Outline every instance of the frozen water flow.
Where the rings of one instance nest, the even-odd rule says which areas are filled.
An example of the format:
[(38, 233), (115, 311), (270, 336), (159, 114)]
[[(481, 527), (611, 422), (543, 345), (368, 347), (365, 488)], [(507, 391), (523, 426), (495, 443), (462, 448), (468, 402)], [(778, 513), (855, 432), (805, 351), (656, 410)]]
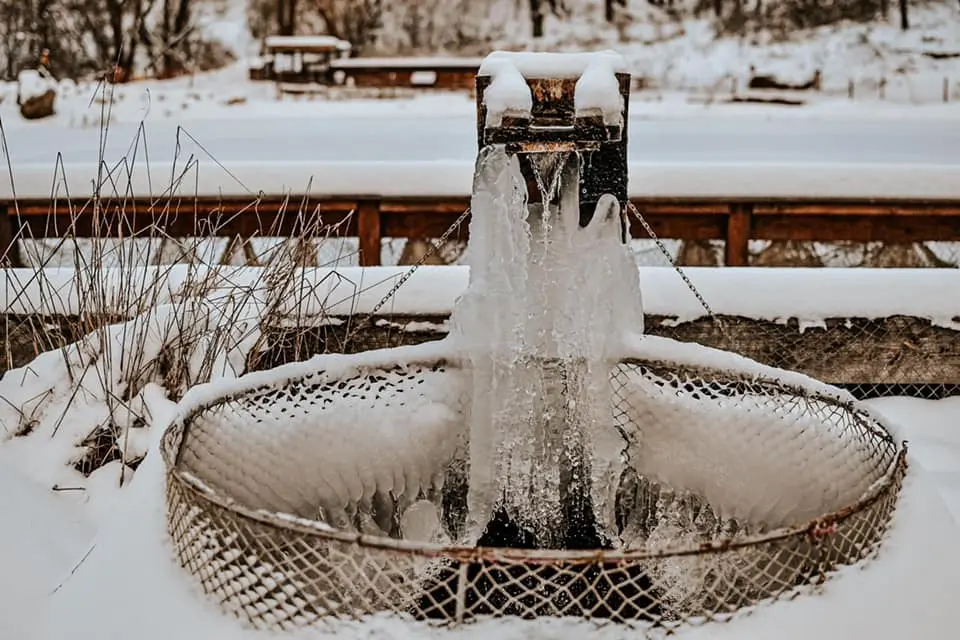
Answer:
[(476, 543), (497, 508), (503, 508), (512, 522), (533, 533), (538, 546), (562, 547), (571, 527), (593, 524), (585, 511), (591, 506), (608, 541), (614, 542), (613, 501), (622, 468), (622, 452), (626, 445), (612, 424), (609, 372), (623, 350), (622, 337), (643, 327), (636, 268), (623, 241), (619, 204), (610, 195), (602, 199), (590, 223), (581, 229), (578, 188), (581, 158), (575, 153), (550, 154), (532, 165), (544, 204), (529, 203), (519, 159), (498, 145), (482, 149), (477, 162), (471, 226), (471, 283), (452, 313), (452, 334), (472, 372), (468, 420), (470, 455), (467, 542)]

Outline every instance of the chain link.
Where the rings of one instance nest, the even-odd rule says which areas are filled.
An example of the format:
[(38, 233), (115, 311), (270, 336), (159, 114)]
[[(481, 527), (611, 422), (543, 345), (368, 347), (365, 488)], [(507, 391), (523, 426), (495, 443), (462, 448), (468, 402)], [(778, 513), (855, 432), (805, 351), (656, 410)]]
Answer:
[(686, 285), (695, 296), (700, 304), (707, 312), (711, 318), (717, 319), (712, 309), (699, 291), (688, 277), (682, 268), (676, 264), (663, 243), (659, 238), (652, 228), (632, 202), (628, 202), (627, 207), (630, 212), (635, 216), (651, 239), (655, 242), (658, 248), (667, 259)]
[[(347, 338), (371, 321), (383, 307), (422, 265), (439, 250), (454, 232), (459, 229), (472, 210), (468, 206), (456, 220), (441, 236), (436, 243), (428, 241), (429, 247), (417, 262), (400, 277), (394, 285), (368, 313), (354, 326)], [(663, 243), (633, 203), (628, 203), (628, 210), (635, 216), (651, 239), (655, 242), (658, 248), (670, 262), (674, 269), (711, 318), (717, 319), (714, 312), (703, 296), (689, 278), (681, 267), (675, 264), (668, 251)]]
[(467, 207), (445, 232), (441, 236), (436, 243), (427, 239), (429, 247), (417, 262), (404, 272), (394, 285), (373, 308), (373, 309), (360, 320), (347, 335), (347, 341), (357, 331), (371, 321), (380, 310), (424, 263), (438, 251), (455, 231), (462, 225), (471, 212), (471, 208)]

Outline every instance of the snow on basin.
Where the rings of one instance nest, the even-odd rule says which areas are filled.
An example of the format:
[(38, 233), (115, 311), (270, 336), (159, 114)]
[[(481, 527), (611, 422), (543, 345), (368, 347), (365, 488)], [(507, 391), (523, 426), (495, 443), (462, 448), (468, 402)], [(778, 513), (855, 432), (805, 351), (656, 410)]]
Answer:
[[(141, 640), (210, 640), (340, 638), (345, 640), (379, 637), (401, 640), (424, 638), (531, 640), (634, 637), (615, 626), (597, 630), (587, 623), (565, 620), (522, 622), (514, 620), (489, 621), (452, 630), (417, 627), (384, 618), (329, 631), (308, 631), (280, 636), (243, 630), (199, 593), (188, 574), (174, 564), (164, 530), (162, 465), (155, 450), (141, 467), (115, 515), (101, 526), (96, 547), (77, 571), (49, 601), (47, 639), (95, 640), (128, 638), (132, 628)], [(693, 640), (845, 639), (896, 640), (915, 637), (927, 640), (947, 640), (955, 637), (954, 605), (960, 595), (960, 529), (948, 513), (938, 492), (940, 480), (926, 469), (923, 449), (911, 454), (911, 467), (891, 533), (880, 558), (861, 568), (848, 568), (826, 585), (824, 595), (758, 608), (752, 616), (729, 623), (682, 630), (676, 637)], [(956, 400), (933, 402), (899, 399), (904, 420), (902, 425), (914, 442), (948, 441), (953, 457), (952, 478), (960, 478), (960, 447), (956, 427), (945, 419), (957, 413)], [(154, 407), (161, 421), (172, 418), (172, 405)], [(30, 514), (32, 503), (24, 501), (19, 506), (21, 514)]]
[[(334, 196), (427, 197), (468, 197), (471, 191), (474, 168), (473, 160), (367, 161), (330, 161), (300, 162), (248, 160), (224, 163), (200, 156), (185, 167), (183, 160), (175, 169), (171, 160), (136, 160), (128, 176), (126, 168), (115, 167), (110, 177), (102, 177), (96, 163), (67, 163), (53, 175), (52, 163), (14, 164), (15, 197), (48, 200), (55, 197), (91, 198), (99, 176), (106, 192), (120, 184), (125, 193), (164, 198), (175, 196), (231, 196), (255, 198), (258, 192), (275, 195), (308, 193), (312, 197)], [(892, 198), (934, 200), (960, 199), (960, 181), (956, 164), (840, 163), (796, 163), (772, 161), (767, 163), (745, 162), (630, 162), (628, 166), (631, 198), (821, 198)], [(514, 87), (497, 96), (497, 109), (524, 109)], [(15, 198), (9, 179), (0, 182), (0, 200)], [(173, 186), (159, 176), (170, 176), (173, 170)]]

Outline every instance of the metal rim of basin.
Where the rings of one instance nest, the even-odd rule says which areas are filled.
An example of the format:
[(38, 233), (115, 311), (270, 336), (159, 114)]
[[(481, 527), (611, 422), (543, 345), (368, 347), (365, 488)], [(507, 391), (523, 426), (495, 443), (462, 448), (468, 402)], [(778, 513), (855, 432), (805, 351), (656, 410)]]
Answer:
[[(335, 529), (322, 522), (249, 507), (200, 479), (180, 462), (181, 453), (196, 418), (204, 412), (269, 389), (263, 387), (207, 400), (178, 418), (165, 432), (161, 449), (166, 466), (167, 526), (178, 562), (198, 579), (204, 591), (251, 628), (287, 629), (359, 619), (385, 612), (428, 622), (462, 622), (489, 615), (510, 615), (528, 618), (544, 615), (585, 617), (598, 623), (617, 622), (648, 630), (728, 620), (757, 605), (816, 591), (834, 571), (875, 556), (891, 520), (907, 468), (905, 444), (895, 442), (880, 417), (846, 398), (761, 377), (740, 377), (718, 370), (678, 366), (671, 363), (629, 360), (618, 365), (632, 374), (670, 380), (671, 392), (683, 393), (684, 380), (720, 380), (730, 389), (783, 395), (824, 406), (854, 426), (863, 464), (871, 464), (872, 482), (860, 499), (799, 526), (671, 544), (644, 544), (629, 549), (576, 551), (484, 548), (422, 543)], [(650, 576), (677, 576), (678, 572), (697, 581), (693, 588), (672, 592), (650, 584)], [(424, 368), (435, 371), (450, 364), (441, 361), (421, 363)]]

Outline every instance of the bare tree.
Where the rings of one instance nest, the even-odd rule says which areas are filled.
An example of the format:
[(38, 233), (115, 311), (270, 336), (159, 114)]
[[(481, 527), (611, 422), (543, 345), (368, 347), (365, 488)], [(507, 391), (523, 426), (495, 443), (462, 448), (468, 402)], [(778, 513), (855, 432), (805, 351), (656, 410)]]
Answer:
[(376, 31), (381, 24), (383, 9), (381, 0), (316, 0), (316, 10), (322, 19), (328, 32), (332, 35), (349, 42), (353, 45), (353, 51), (358, 52), (371, 43)]
[(56, 30), (56, 0), (18, 0), (9, 2), (0, 2), (0, 59), (3, 63), (2, 76), (8, 79), (13, 79), (19, 70), (36, 66), (44, 49), (56, 51), (55, 70), (63, 73), (63, 60), (68, 60), (69, 56), (60, 55), (68, 43), (61, 41)]
[(530, 0), (530, 11), (532, 27), (532, 37), (539, 38), (544, 35), (544, 10), (541, 0)]
[[(142, 20), (138, 26), (140, 39), (146, 48), (149, 67), (155, 68), (160, 77), (173, 77), (186, 69), (190, 56), (188, 36), (192, 33), (191, 14), (192, 4), (191, 0), (163, 0), (157, 25), (148, 25), (146, 20)], [(158, 0), (152, 0), (153, 4)]]
[[(627, 4), (626, 0), (605, 0), (604, 9), (605, 7), (605, 20), (612, 24), (615, 20), (618, 6), (624, 9), (626, 8)], [(656, 0), (655, 1), (651, 4), (656, 4)]]
[(530, 0), (530, 11), (532, 27), (532, 37), (537, 38), (544, 36), (544, 23), (547, 9), (556, 16), (561, 17), (565, 17), (570, 14), (563, 0)]
[(91, 63), (103, 69), (113, 69), (115, 78), (122, 79), (130, 76), (142, 41), (143, 23), (147, 15), (153, 10), (157, 0), (60, 0), (64, 14), (72, 17), (77, 23), (75, 28), (82, 40), (88, 40), (92, 46), (90, 53)]
[(297, 11), (299, 0), (276, 0), (276, 11), (278, 30), (279, 35), (289, 36), (295, 34), (297, 25)]
[(909, 29), (908, 2), (908, 0), (899, 0), (899, 4), (900, 22), (901, 29), (905, 31)]

